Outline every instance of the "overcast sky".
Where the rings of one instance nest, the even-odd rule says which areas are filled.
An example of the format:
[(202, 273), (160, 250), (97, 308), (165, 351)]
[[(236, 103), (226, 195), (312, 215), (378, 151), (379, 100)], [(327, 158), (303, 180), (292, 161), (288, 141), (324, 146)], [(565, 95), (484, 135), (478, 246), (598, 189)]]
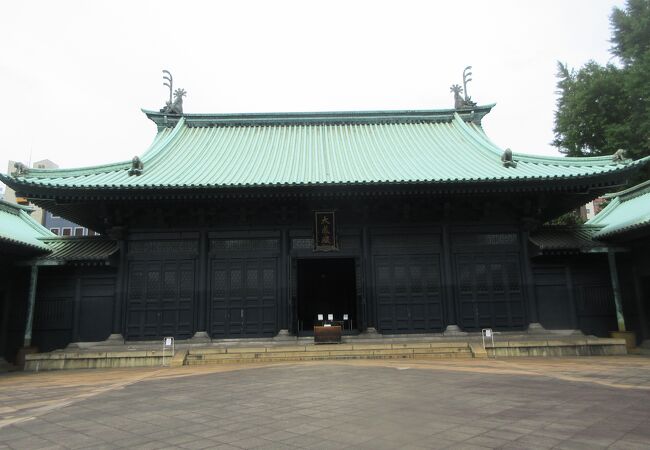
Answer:
[(6, 172), (8, 159), (26, 162), (47, 158), (66, 168), (122, 161), (143, 153), (155, 135), (155, 127), (139, 110), (162, 108), (169, 93), (162, 83), (162, 68), (172, 71), (175, 87), (186, 88), (185, 113), (419, 109), (453, 108), (452, 84), (462, 84), (463, 67), (473, 65), (473, 80), (467, 89), (477, 104), (497, 103), (495, 109), (483, 120), (485, 130), (495, 143), (518, 152), (558, 155), (551, 145), (558, 60), (577, 68), (592, 58), (602, 64), (609, 60), (610, 35), (609, 16), (613, 6), (624, 6), (624, 1), (602, 0), (426, 1), (205, 1), (54, 1), (4, 2), (0, 9), (0, 85), (3, 91), (0, 113), (0, 171)]

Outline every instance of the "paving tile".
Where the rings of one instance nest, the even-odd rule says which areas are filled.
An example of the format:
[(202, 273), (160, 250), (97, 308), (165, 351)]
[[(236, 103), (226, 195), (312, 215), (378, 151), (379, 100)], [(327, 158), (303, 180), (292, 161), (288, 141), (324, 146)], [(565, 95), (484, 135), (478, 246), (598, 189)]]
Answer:
[(647, 442), (643, 443), (626, 440), (622, 439), (615, 442), (609, 446), (610, 449), (615, 450), (647, 450), (650, 444)]
[(479, 436), (476, 436), (463, 442), (472, 445), (482, 446), (490, 448), (497, 448), (503, 446), (503, 445), (512, 442), (504, 439), (498, 439), (490, 437), (483, 435)]
[(446, 449), (458, 443), (457, 442), (440, 439), (435, 439), (430, 438), (418, 441), (411, 445), (420, 446), (429, 449)]
[(321, 430), (323, 427), (319, 425), (303, 424), (293, 427), (286, 428), (286, 431), (297, 434), (304, 434), (311, 433), (315, 431)]
[[(394, 370), (397, 364), (371, 365), (360, 363), (286, 365), (247, 370), (195, 374), (171, 379), (146, 380), (51, 411), (21, 425), (0, 428), (0, 445), (27, 448), (53, 447), (59, 445), (104, 448), (118, 446), (141, 449), (166, 447), (185, 448), (354, 448), (369, 449), (398, 448), (416, 450), (423, 448), (577, 448), (650, 448), (650, 359), (585, 358), (578, 360), (540, 359), (534, 361), (516, 360), (455, 362), (441, 370), (440, 362), (428, 363), (417, 370)], [(3, 389), (0, 385), (0, 392), (12, 391), (12, 402), (41, 401), (43, 395), (57, 399), (57, 389)], [(554, 372), (590, 378), (599, 382), (575, 382), (553, 377)], [(518, 373), (518, 366), (549, 367), (544, 377), (531, 376), (529, 369)], [(620, 389), (602, 385), (601, 380), (631, 383), (644, 387)], [(75, 387), (67, 386), (60, 395), (74, 395)], [(489, 370), (505, 368), (509, 370), (493, 373)]]
[(167, 447), (169, 444), (159, 441), (149, 441), (149, 442), (142, 444), (129, 447), (130, 448), (136, 450), (155, 450)]
[(129, 448), (141, 445), (149, 444), (150, 443), (156, 441), (155, 439), (147, 436), (138, 436), (134, 435), (134, 436), (126, 438), (118, 439), (112, 442), (115, 446), (120, 447), (129, 447)]
[(554, 448), (565, 450), (591, 450), (604, 449), (608, 446), (599, 446), (587, 443), (571, 440), (566, 440), (557, 444)]
[(294, 438), (301, 436), (301, 435), (284, 430), (280, 430), (272, 432), (265, 434), (260, 434), (259, 437), (270, 441), (279, 442)]
[[(42, 437), (31, 436), (29, 437), (25, 437), (17, 440), (13, 440), (9, 443), (11, 447), (17, 449), (33, 449), (49, 447), (55, 446), (60, 444), (57, 444), (42, 438)], [(4, 442), (3, 441), (2, 437), (0, 433), (0, 442)]]
[(449, 430), (434, 434), (433, 437), (437, 439), (447, 440), (457, 442), (465, 441), (472, 438), (476, 436), (476, 434), (469, 434), (457, 431), (454, 429)]
[(230, 444), (244, 449), (252, 449), (258, 447), (264, 446), (269, 444), (270, 442), (264, 439), (259, 438), (255, 437), (246, 437), (246, 438), (239, 440), (231, 442)]
[(514, 441), (527, 434), (518, 433), (511, 431), (499, 429), (494, 430), (490, 430), (483, 435), (484, 436), (496, 439), (507, 441)]
[(201, 450), (201, 449), (212, 448), (215, 446), (215, 441), (207, 439), (199, 439), (183, 444), (179, 446), (184, 449)]

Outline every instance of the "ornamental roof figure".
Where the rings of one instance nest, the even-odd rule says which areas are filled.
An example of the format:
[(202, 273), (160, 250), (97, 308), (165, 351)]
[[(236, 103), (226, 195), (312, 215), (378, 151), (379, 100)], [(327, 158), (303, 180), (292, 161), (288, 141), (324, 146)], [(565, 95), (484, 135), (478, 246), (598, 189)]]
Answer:
[(183, 115), (183, 97), (186, 96), (186, 91), (183, 89), (177, 89), (174, 93), (175, 100), (172, 103), (173, 78), (170, 72), (166, 70), (163, 70), (164, 77), (162, 78), (166, 81), (162, 84), (169, 88), (169, 101), (166, 102), (166, 106), (159, 110), (162, 113), (168, 114)]
[[(470, 78), (472, 74), (471, 69), (472, 69), (472, 66), (467, 66), (463, 72), (463, 87), (457, 84), (451, 85), (450, 92), (454, 93), (454, 108), (459, 109), (475, 107), (476, 103), (471, 100), (467, 93), (467, 83), (473, 80)], [(464, 93), (464, 98), (460, 95)]]

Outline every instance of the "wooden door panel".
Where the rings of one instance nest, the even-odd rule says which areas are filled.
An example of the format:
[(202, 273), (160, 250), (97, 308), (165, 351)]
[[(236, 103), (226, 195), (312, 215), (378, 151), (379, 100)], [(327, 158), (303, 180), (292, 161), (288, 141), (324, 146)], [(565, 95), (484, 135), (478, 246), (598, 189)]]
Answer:
[(518, 255), (514, 253), (479, 253), (475, 254), (468, 253), (454, 255), (457, 283), (455, 284), (456, 298), (460, 314), (459, 320), (462, 327), (467, 330), (479, 330), (483, 328), (507, 329), (519, 329), (524, 326), (525, 317), (524, 310), (524, 299)]
[(378, 307), (379, 328), (384, 333), (408, 333), (441, 331), (443, 326), (442, 305), (442, 297), (440, 283), (439, 254), (419, 254), (417, 255), (403, 255), (375, 256), (374, 260), (375, 272), (375, 283)]
[(195, 260), (166, 260), (164, 261), (151, 261), (131, 262), (129, 266), (129, 275), (127, 289), (127, 323), (126, 330), (127, 338), (132, 340), (157, 339), (168, 336), (182, 339), (191, 337), (192, 333), (193, 311), (195, 284)]
[(277, 330), (277, 259), (272, 257), (266, 258), (252, 258), (241, 258), (217, 259), (212, 261), (211, 288), (211, 307), (210, 332), (212, 337), (252, 337), (273, 336)]

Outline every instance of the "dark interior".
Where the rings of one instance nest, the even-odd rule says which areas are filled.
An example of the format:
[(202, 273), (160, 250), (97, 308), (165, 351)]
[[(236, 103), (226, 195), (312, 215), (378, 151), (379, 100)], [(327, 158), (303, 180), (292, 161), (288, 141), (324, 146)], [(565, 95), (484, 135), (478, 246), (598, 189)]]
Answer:
[[(356, 303), (355, 270), (354, 258), (346, 259), (309, 259), (299, 260), (297, 266), (298, 294), (298, 319), (301, 323), (301, 331), (312, 331), (318, 314), (323, 314), (326, 320), (328, 314), (334, 314), (334, 320), (342, 320), (344, 314), (348, 314), (349, 318), (352, 322), (353, 327), (357, 328)], [(350, 327), (349, 320), (344, 326)]]

